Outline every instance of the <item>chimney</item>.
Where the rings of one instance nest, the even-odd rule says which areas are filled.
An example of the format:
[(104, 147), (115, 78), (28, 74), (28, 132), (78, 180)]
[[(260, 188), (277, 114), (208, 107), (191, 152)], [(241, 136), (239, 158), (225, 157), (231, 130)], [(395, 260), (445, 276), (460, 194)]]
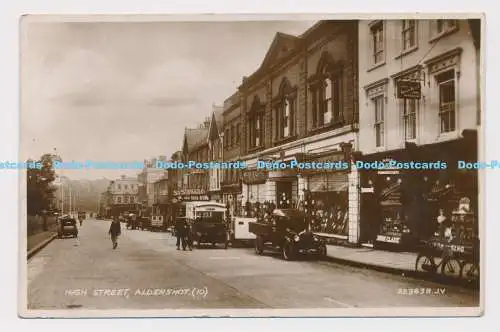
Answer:
[(205, 120), (203, 124), (203, 128), (209, 128), (210, 124), (210, 117), (205, 117)]
[(243, 76), (242, 81), (243, 84), (245, 84), (248, 79), (248, 77), (247, 76)]

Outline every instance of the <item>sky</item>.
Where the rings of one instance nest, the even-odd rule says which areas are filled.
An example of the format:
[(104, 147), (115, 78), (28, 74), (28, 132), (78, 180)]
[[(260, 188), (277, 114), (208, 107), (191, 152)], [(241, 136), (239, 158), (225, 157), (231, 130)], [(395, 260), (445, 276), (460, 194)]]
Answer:
[[(21, 140), (20, 159), (38, 158), (45, 153), (57, 152), (64, 161), (139, 161), (159, 155), (169, 156), (180, 148), (185, 127), (195, 127), (211, 114), (213, 104), (222, 105), (224, 100), (235, 92), (243, 77), (251, 74), (259, 67), (276, 33), (301, 34), (315, 23), (311, 21), (170, 22), (44, 22), (26, 21), (21, 26), (21, 116), (20, 120)], [(63, 172), (71, 178), (115, 178), (135, 171), (78, 171)]]

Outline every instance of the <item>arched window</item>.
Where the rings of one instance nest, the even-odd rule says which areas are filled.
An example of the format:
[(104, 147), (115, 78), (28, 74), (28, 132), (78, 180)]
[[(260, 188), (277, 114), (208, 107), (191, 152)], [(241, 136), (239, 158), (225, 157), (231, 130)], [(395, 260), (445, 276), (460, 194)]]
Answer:
[(318, 65), (316, 74), (309, 87), (311, 92), (312, 106), (311, 110), (313, 122), (313, 128), (320, 128), (344, 123), (343, 122), (341, 93), (342, 71), (339, 65), (335, 63), (329, 54), (325, 52), (322, 56)]
[(280, 140), (295, 135), (294, 121), (295, 117), (296, 93), (296, 89), (292, 88), (288, 80), (284, 78), (281, 83), (278, 96), (275, 105), (276, 140)]
[(263, 119), (264, 113), (264, 104), (261, 103), (257, 95), (253, 101), (250, 109), (249, 116), (248, 126), (249, 134), (249, 144), (250, 148), (257, 148), (263, 146), (264, 123)]

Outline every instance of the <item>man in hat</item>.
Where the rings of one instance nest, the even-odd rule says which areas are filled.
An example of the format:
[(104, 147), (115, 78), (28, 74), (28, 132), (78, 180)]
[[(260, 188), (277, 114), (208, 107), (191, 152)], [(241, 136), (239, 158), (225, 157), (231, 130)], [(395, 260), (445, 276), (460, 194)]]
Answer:
[(114, 218), (110, 226), (108, 233), (110, 236), (112, 241), (113, 247), (113, 249), (116, 249), (118, 244), (117, 241), (119, 235), (121, 235), (121, 226), (119, 220), (116, 218)]

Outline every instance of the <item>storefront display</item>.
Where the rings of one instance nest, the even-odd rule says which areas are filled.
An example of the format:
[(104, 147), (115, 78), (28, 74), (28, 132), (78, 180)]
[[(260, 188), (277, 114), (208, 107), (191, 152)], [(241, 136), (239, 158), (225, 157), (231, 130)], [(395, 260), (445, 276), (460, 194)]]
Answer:
[(396, 170), (360, 171), (361, 193), (361, 216), (360, 224), (362, 241), (374, 241), (379, 244), (392, 244), (411, 250), (416, 248), (434, 234), (439, 224), (438, 220), (458, 218), (453, 213), (461, 197), (470, 197), (471, 211), (477, 211), (478, 204), (477, 177), (477, 171), (471, 170), (459, 170), (456, 166), (458, 160), (474, 160), (476, 153), (464, 147), (468, 147), (473, 150), (473, 141), (462, 139), (443, 143), (371, 155), (359, 158), (365, 161), (382, 161), (390, 159), (401, 161), (418, 161), (429, 162), (440, 160), (447, 164), (447, 168), (438, 170)]
[(311, 220), (311, 227), (313, 231), (323, 233), (347, 236), (348, 232), (348, 210), (347, 173), (340, 173), (326, 172), (309, 176), (305, 179), (308, 187), (303, 208), (307, 210)]

